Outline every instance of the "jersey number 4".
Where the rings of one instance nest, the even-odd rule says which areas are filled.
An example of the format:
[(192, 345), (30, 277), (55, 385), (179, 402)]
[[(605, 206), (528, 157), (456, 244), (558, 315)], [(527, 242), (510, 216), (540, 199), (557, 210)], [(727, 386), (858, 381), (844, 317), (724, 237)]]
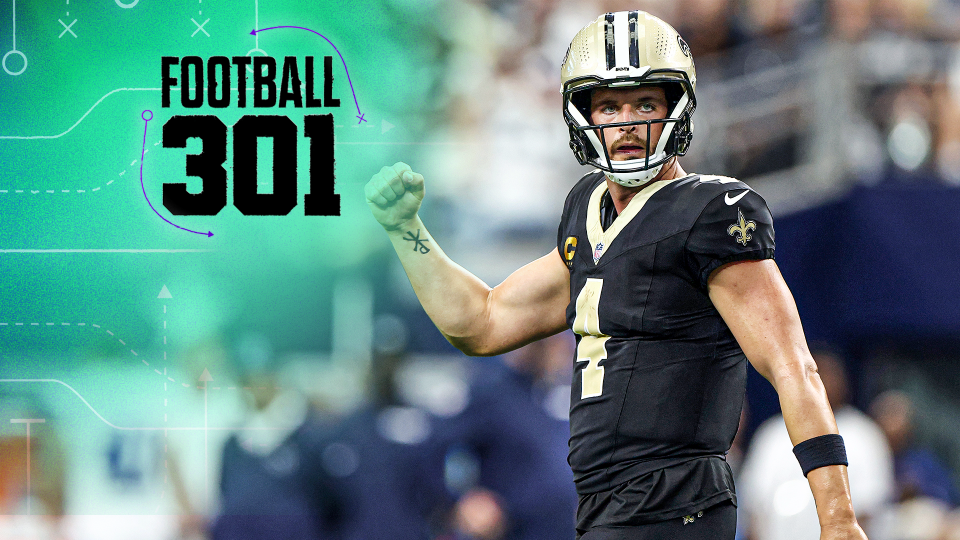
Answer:
[(576, 314), (572, 329), (576, 333), (581, 336), (577, 349), (577, 363), (587, 362), (581, 373), (581, 399), (600, 396), (603, 390), (604, 368), (599, 365), (600, 361), (607, 358), (605, 343), (610, 337), (601, 333), (599, 326), (599, 316), (598, 312), (603, 280), (594, 278), (588, 278), (576, 301)]

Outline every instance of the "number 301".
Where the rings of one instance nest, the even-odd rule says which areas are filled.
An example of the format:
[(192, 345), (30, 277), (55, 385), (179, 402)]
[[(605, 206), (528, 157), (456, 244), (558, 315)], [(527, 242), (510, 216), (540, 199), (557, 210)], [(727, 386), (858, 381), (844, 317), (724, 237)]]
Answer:
[[(297, 125), (286, 116), (245, 115), (233, 125), (233, 204), (243, 214), (249, 216), (285, 216), (297, 205)], [(186, 155), (186, 175), (202, 179), (202, 190), (198, 193), (188, 193), (186, 183), (164, 183), (163, 188), (163, 206), (174, 215), (217, 215), (227, 204), (227, 179), (224, 164), (226, 160), (227, 128), (218, 117), (211, 115), (175, 115), (164, 124), (162, 142), (163, 148), (186, 148), (187, 139), (196, 137), (202, 140), (202, 153)], [(310, 193), (304, 195), (304, 214), (310, 216), (340, 216), (340, 196), (335, 193), (333, 115), (304, 115), (304, 136), (310, 139)], [(273, 138), (273, 193), (257, 193), (257, 137)]]

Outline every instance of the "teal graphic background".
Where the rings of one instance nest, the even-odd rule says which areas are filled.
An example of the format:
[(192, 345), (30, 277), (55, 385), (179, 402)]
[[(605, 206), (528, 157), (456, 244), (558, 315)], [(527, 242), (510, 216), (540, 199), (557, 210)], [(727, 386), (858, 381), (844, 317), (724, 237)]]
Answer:
[[(434, 70), (430, 50), (417, 46), (427, 13), (425, 5), (354, 1), (213, 0), (168, 2), (141, 0), (127, 10), (116, 2), (79, 0), (40, 2), (16, 1), (16, 48), (27, 57), (27, 68), (17, 76), (0, 73), (0, 324), (0, 379), (57, 379), (77, 391), (53, 382), (0, 382), (0, 397), (25, 395), (33, 414), (50, 414), (47, 426), (57, 425), (66, 446), (86, 444), (106, 427), (93, 410), (115, 425), (172, 426), (176, 412), (164, 399), (175, 399), (171, 386), (197, 388), (199, 368), (209, 367), (215, 382), (224, 379), (194, 351), (208, 340), (254, 330), (270, 336), (278, 353), (294, 351), (330, 352), (333, 285), (339, 280), (381, 272), (368, 261), (388, 244), (363, 202), (363, 184), (382, 166), (414, 155), (425, 124), (421, 107), (429, 102)], [(172, 216), (162, 205), (162, 183), (186, 181), (191, 192), (199, 189), (199, 179), (185, 179), (185, 154), (200, 152), (199, 140), (192, 140), (186, 150), (160, 147), (163, 123), (174, 114), (215, 114), (229, 127), (244, 114), (287, 115), (298, 127), (298, 206), (286, 217), (243, 216), (233, 207), (231, 191), (226, 208), (217, 216)], [(229, 109), (184, 109), (174, 91), (171, 108), (161, 108), (161, 56), (241, 56), (258, 47), (282, 63), (283, 56), (297, 56), (303, 79), (306, 55), (316, 57), (318, 95), (322, 93), (322, 57), (334, 56), (334, 97), (341, 99), (339, 109), (237, 108), (235, 91)], [(308, 189), (309, 139), (303, 137), (303, 115), (333, 113), (335, 121), (336, 192), (342, 197), (340, 217), (304, 217), (302, 199)], [(291, 28), (249, 35), (255, 24), (260, 28), (282, 25), (306, 26), (328, 37), (344, 56), (366, 122), (359, 124), (344, 66), (331, 46), (316, 34)], [(193, 230), (214, 232), (212, 239), (179, 230), (161, 220), (146, 204), (139, 180), (144, 129), (143, 110), (152, 110), (142, 167), (145, 188), (155, 208), (174, 223)], [(0, 7), (0, 56), (12, 50), (14, 5), (8, 0)], [(0, 403), (0, 436), (24, 429), (7, 422), (23, 412)], [(260, 140), (259, 182), (269, 182), (270, 144)], [(232, 191), (232, 139), (228, 131), (226, 174)], [(125, 513), (124, 509), (98, 507), (91, 502), (84, 512)], [(196, 426), (202, 419), (182, 413), (179, 424)], [(5, 65), (15, 73), (23, 61), (12, 54)], [(165, 285), (172, 298), (157, 298)]]

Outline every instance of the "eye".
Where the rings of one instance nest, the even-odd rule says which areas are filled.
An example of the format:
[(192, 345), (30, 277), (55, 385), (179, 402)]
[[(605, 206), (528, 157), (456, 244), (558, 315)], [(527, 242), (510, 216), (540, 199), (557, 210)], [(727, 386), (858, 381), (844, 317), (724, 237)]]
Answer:
[(638, 109), (643, 112), (655, 112), (657, 106), (652, 102), (643, 102), (639, 104)]
[(603, 114), (615, 114), (618, 112), (618, 108), (614, 105), (608, 104), (609, 105), (605, 105), (601, 106), (600, 111)]

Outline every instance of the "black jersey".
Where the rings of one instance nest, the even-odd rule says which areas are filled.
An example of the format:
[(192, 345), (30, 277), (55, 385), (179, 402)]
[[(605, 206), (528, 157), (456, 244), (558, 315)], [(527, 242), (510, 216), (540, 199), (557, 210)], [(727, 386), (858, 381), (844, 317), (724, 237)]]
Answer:
[[(712, 271), (726, 263), (740, 260), (774, 258), (773, 222), (765, 201), (748, 186), (732, 178), (695, 175), (655, 182), (636, 194), (621, 214), (604, 231), (600, 218), (601, 201), (607, 190), (604, 174), (598, 171), (582, 177), (567, 197), (558, 236), (558, 248), (570, 271), (570, 300), (566, 320), (577, 335), (577, 352), (570, 411), (571, 432), (569, 460), (581, 496), (606, 490), (649, 473), (687, 463), (690, 470), (704, 466), (690, 461), (712, 459), (726, 469), (714, 477), (730, 477), (722, 456), (728, 451), (736, 432), (745, 391), (746, 367), (744, 354), (707, 295), (707, 281)], [(668, 507), (683, 502), (668, 497), (660, 501)]]

